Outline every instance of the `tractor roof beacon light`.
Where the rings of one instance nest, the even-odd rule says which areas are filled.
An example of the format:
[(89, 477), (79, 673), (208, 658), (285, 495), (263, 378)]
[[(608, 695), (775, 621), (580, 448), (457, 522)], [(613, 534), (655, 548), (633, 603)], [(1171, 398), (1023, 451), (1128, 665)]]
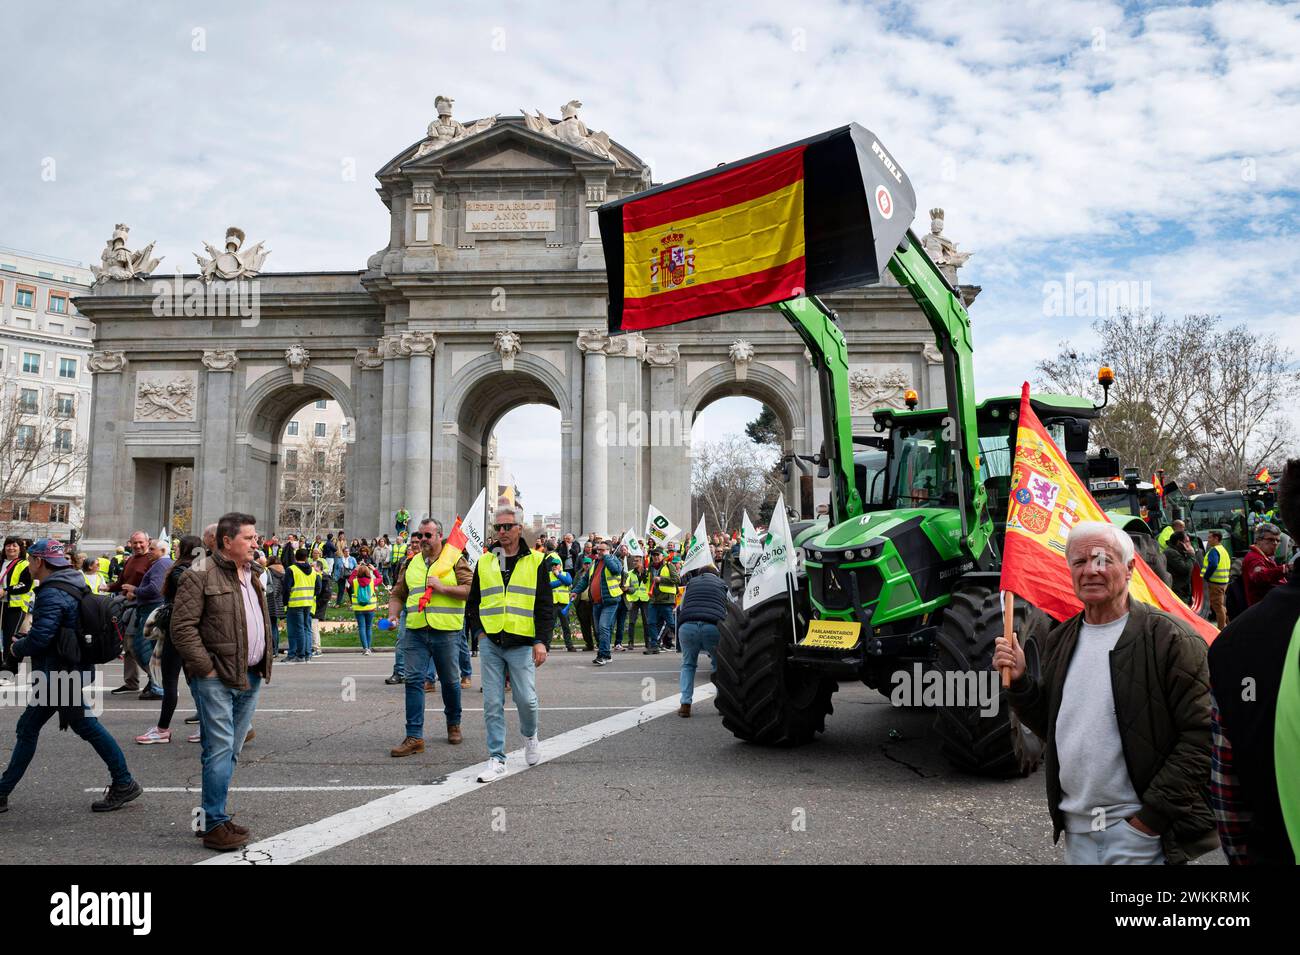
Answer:
[(1099, 410), (1107, 406), (1109, 398), (1109, 392), (1111, 387), (1115, 381), (1115, 375), (1113, 371), (1109, 366), (1103, 365), (1098, 369), (1097, 381), (1103, 389), (1104, 395), (1103, 401), (1100, 405), (1096, 405), (1094, 409)]
[(914, 410), (919, 402), (918, 393), (912, 389), (907, 389), (904, 394), (904, 400), (909, 410)]

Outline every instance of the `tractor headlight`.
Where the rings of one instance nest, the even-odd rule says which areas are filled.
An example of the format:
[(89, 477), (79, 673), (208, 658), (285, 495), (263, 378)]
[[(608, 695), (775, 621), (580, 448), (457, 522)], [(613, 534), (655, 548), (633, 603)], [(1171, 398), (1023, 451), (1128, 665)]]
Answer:
[(820, 562), (823, 558), (822, 552), (814, 551), (813, 556), (814, 559)]
[(855, 555), (853, 550), (847, 550), (844, 554), (845, 560), (852, 560)]

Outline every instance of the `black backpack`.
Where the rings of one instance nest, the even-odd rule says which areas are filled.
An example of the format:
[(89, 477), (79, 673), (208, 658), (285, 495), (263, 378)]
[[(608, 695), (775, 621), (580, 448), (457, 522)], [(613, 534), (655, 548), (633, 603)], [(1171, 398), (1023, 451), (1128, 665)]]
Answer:
[(122, 617), (127, 607), (126, 598), (120, 595), (102, 595), (93, 593), (86, 587), (81, 587), (62, 581), (48, 581), (42, 585), (66, 592), (79, 600), (79, 625), (76, 631), (65, 628), (60, 633), (55, 644), (55, 650), (62, 659), (70, 664), (83, 668), (112, 662), (122, 654), (124, 643), (124, 631)]

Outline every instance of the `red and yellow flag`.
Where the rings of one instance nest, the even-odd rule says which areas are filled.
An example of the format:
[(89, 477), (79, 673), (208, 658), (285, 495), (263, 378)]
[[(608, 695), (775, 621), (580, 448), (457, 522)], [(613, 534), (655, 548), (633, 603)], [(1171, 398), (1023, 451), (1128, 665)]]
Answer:
[(609, 331), (646, 329), (879, 281), (915, 212), (915, 194), (906, 175), (870, 131), (852, 124), (675, 182), (608, 202), (597, 211), (609, 287)]
[(1266, 466), (1263, 466), (1255, 475), (1256, 480), (1262, 483), (1269, 483), (1271, 480), (1271, 475)]
[[(1080, 522), (1109, 520), (1047, 433), (1031, 407), (1028, 382), (1023, 387), (1003, 554), (1002, 589), (1012, 591), (1061, 622), (1079, 613), (1083, 608), (1074, 591), (1066, 559), (1066, 540), (1071, 529)], [(1130, 585), (1130, 597), (1175, 615), (1211, 643), (1218, 632), (1211, 623), (1197, 617), (1140, 557), (1136, 555)]]

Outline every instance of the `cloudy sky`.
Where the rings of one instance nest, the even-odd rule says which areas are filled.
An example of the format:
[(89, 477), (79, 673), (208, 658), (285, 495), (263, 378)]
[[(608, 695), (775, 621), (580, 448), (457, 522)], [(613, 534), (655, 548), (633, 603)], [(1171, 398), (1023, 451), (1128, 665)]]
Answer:
[[(649, 161), (664, 182), (853, 120), (870, 127), (911, 175), (921, 208), (945, 207), (948, 235), (974, 254), (961, 277), (985, 289), (974, 307), (979, 393), (1011, 392), (1064, 337), (1086, 345), (1087, 317), (1048, 315), (1043, 288), (1050, 282), (1137, 282), (1157, 313), (1208, 312), (1278, 333), (1289, 346), (1300, 346), (1294, 285), (1300, 146), (1300, 6), (1276, 3), (1121, 4), (1084, 0), (1014, 3), (931, 0), (919, 3), (747, 2), (657, 6), (640, 3), (318, 3), (6, 3), (6, 133), (0, 140), (0, 244), (92, 262), (115, 222), (127, 222), (141, 242), (156, 239), (168, 270), (236, 222), (274, 251), (267, 267), (276, 270), (356, 270), (387, 241), (387, 218), (374, 193), (373, 171), (424, 133), (436, 93), (453, 95), (461, 119), (583, 100), (583, 118)], [(527, 439), (550, 412), (523, 410), (502, 425), (503, 452), (518, 473), (554, 470)], [(740, 427), (754, 409), (731, 405), (713, 414), (706, 438)], [(552, 509), (559, 486), (536, 489), (529, 507)]]

